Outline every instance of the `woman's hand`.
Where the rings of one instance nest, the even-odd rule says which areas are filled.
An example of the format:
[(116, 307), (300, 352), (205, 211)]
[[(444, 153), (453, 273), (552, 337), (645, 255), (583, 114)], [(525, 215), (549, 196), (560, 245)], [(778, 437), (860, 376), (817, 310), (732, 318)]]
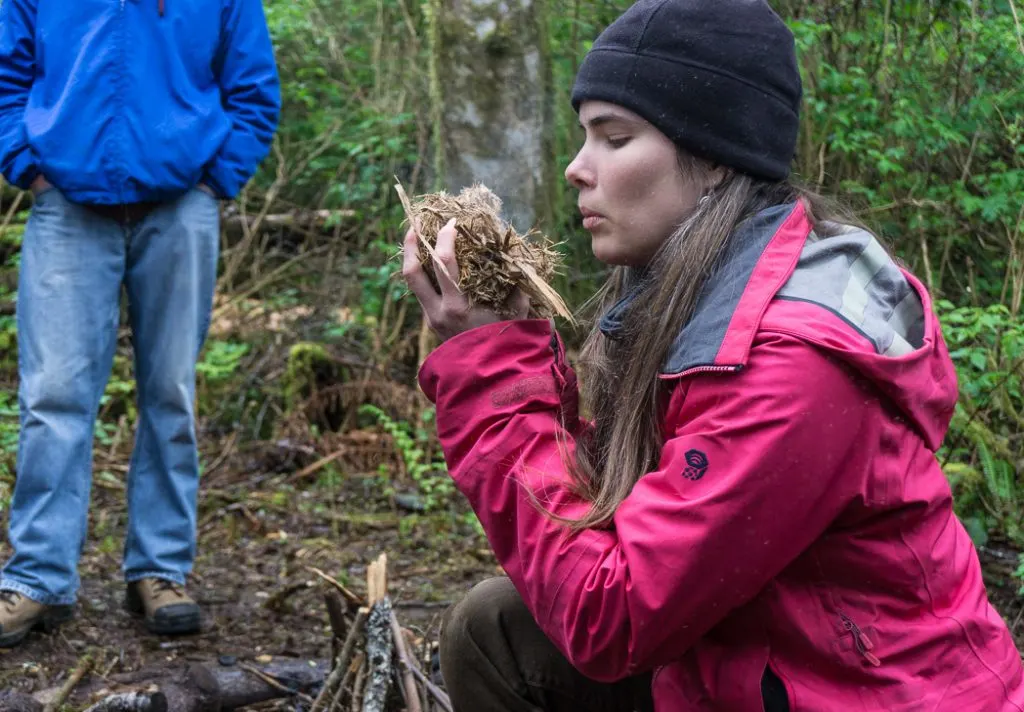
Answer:
[[(482, 307), (471, 307), (465, 295), (458, 289), (459, 269), (455, 254), (455, 219), (451, 219), (439, 232), (435, 249), (436, 259), (445, 268), (435, 267), (435, 274), (440, 287), (440, 294), (435, 290), (419, 261), (419, 237), (414, 228), (407, 231), (404, 241), (403, 277), (421, 305), (429, 326), (444, 341), (458, 334), (480, 326), (505, 320), (492, 310)], [(529, 311), (529, 298), (517, 288), (511, 298), (517, 318), (526, 318)]]

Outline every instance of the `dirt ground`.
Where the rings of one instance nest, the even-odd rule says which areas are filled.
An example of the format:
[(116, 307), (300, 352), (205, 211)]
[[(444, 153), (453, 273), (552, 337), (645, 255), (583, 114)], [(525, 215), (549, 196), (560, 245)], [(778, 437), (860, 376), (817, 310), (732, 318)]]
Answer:
[[(382, 479), (370, 476), (347, 478), (336, 484), (311, 483), (306, 487), (287, 488), (284, 475), (258, 477), (215, 478), (202, 486), (199, 516), (199, 556), (188, 589), (201, 605), (205, 618), (201, 634), (174, 638), (150, 636), (140, 621), (124, 611), (120, 558), (125, 509), (119, 488), (98, 487), (94, 492), (89, 539), (81, 561), (82, 586), (74, 620), (51, 635), (33, 633), (15, 650), (0, 650), (0, 688), (31, 692), (60, 685), (84, 654), (99, 651), (102, 663), (94, 667), (107, 675), (154, 667), (181, 667), (184, 661), (216, 661), (221, 656), (236, 656), (240, 662), (266, 655), (326, 659), (330, 653), (330, 630), (321, 581), (307, 567), (314, 567), (335, 577), (356, 594), (365, 594), (366, 566), (382, 552), (388, 555), (389, 591), (402, 625), (435, 641), (438, 622), (446, 607), (476, 582), (499, 572), (485, 542), (467, 522), (464, 509), (418, 514), (396, 509), (384, 492)], [(0, 539), (0, 559), (11, 553)]]
[[(124, 611), (119, 557), (125, 516), (122, 492), (108, 484), (95, 488), (89, 538), (80, 569), (83, 583), (75, 619), (52, 635), (34, 633), (17, 649), (0, 652), (0, 688), (31, 692), (60, 685), (86, 651), (99, 651), (102, 663), (95, 668), (108, 675), (157, 666), (179, 667), (186, 661), (215, 661), (221, 656), (234, 656), (243, 662), (267, 655), (323, 659), (329, 656), (330, 631), (321, 584), (308, 567), (318, 568), (337, 578), (354, 592), (364, 594), (367, 564), (384, 551), (389, 557), (390, 590), (402, 624), (435, 641), (438, 621), (445, 608), (478, 581), (499, 572), (485, 542), (456, 503), (452, 509), (427, 515), (399, 510), (385, 493), (385, 480), (371, 475), (346, 477), (335, 483), (312, 482), (287, 485), (288, 474), (246, 476), (222, 472), (203, 483), (199, 519), (200, 553), (189, 588), (205, 611), (202, 633), (178, 638), (153, 637), (140, 622)], [(1024, 607), (1009, 576), (1017, 565), (1017, 552), (997, 543), (981, 550), (990, 596), (1008, 622), (1019, 644), (1024, 644)], [(0, 542), (0, 559), (11, 553)]]

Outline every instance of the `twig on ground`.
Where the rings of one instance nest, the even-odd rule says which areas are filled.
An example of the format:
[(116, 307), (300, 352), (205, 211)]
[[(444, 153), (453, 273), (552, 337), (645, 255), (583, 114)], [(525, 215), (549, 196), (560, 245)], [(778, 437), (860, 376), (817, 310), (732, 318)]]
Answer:
[(422, 712), (414, 676), (412, 672), (413, 663), (407, 650), (403, 633), (393, 609), (390, 609), (390, 624), (395, 646), (402, 669), (402, 678), (405, 689), (408, 712)]
[(203, 477), (207, 478), (224, 464), (229, 457), (233, 454), (238, 436), (238, 430), (232, 432), (217, 459), (206, 468), (203, 473)]
[[(331, 588), (324, 592), (324, 596), (334, 640), (339, 643), (347, 637), (348, 628), (348, 624), (345, 618), (345, 614), (347, 607), (345, 600), (336, 589)], [(332, 651), (336, 654), (339, 651)]]
[[(354, 677), (358, 676), (358, 672), (362, 669), (365, 657), (365, 653), (359, 652), (347, 667), (341, 683), (335, 693), (331, 707), (331, 712), (342, 712), (341, 704), (342, 698)], [(354, 687), (352, 697), (354, 698)]]
[(120, 663), (121, 659), (121, 655), (115, 655), (104, 670), (100, 673), (100, 677), (105, 680), (111, 675), (115, 667)]
[(362, 655), (361, 661), (354, 685), (353, 710), (361, 710), (363, 699), (363, 692), (367, 667), (365, 655)]
[(92, 669), (94, 662), (94, 658), (92, 653), (88, 653), (81, 658), (70, 674), (67, 680), (54, 698), (47, 702), (43, 709), (43, 712), (54, 712), (62, 706), (76, 686), (88, 672)]
[(286, 481), (290, 484), (314, 474), (327, 465), (349, 452), (348, 447), (344, 447), (322, 458), (289, 476)]
[(370, 563), (367, 570), (367, 599), (368, 603), (371, 607), (384, 600), (387, 596), (387, 557), (386, 553), (382, 553), (375, 561)]
[(309, 571), (331, 585), (344, 596), (348, 602), (357, 606), (361, 606), (365, 604), (364, 600), (356, 594), (352, 592), (332, 577), (315, 567), (304, 567)]
[(428, 691), (437, 703), (446, 712), (454, 712), (448, 695), (429, 680), (422, 671), (414, 667), (412, 670), (413, 674)]
[(214, 310), (210, 318), (215, 319), (222, 315), (226, 310), (276, 281), (280, 278), (292, 267), (297, 263), (307, 259), (327, 249), (330, 245), (322, 245), (295, 256), (276, 268), (263, 278), (240, 293), (235, 294), (231, 299)]
[(167, 712), (168, 705), (166, 697), (162, 692), (146, 693), (131, 692), (111, 696), (101, 700), (87, 709), (86, 712)]
[(385, 596), (374, 604), (367, 621), (367, 654), (369, 669), (369, 677), (364, 699), (363, 712), (383, 712), (392, 676), (391, 660), (393, 649), (393, 641), (390, 624), (391, 609), (389, 599)]
[(263, 602), (262, 607), (271, 610), (275, 610), (288, 598), (295, 593), (303, 589), (309, 588), (313, 582), (304, 581), (291, 584), (277, 591)]
[(267, 684), (274, 688), (291, 696), (294, 696), (309, 704), (313, 704), (313, 698), (306, 694), (281, 684), (278, 680), (247, 664), (239, 662), (238, 667), (257, 677)]
[(324, 709), (324, 702), (330, 698), (336, 686), (340, 684), (354, 651), (358, 636), (364, 627), (368, 612), (367, 608), (360, 608), (357, 612), (355, 620), (349, 631), (341, 652), (336, 659), (335, 665), (310, 709), (310, 712), (319, 712)]

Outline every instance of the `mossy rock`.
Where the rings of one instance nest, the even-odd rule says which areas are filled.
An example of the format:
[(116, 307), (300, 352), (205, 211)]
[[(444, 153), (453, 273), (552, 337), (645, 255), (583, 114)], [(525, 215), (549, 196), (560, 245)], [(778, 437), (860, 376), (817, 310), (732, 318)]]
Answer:
[(345, 410), (339, 397), (340, 387), (350, 380), (350, 372), (332, 356), (323, 345), (315, 342), (299, 342), (290, 349), (283, 387), (285, 403), (288, 413), (302, 408), (310, 421), (325, 429), (336, 430), (344, 420)]

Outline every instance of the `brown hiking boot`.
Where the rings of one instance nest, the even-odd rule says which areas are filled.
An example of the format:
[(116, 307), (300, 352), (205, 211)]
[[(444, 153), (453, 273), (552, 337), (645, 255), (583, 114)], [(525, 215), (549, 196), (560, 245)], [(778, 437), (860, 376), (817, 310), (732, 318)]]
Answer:
[(48, 633), (56, 629), (59, 625), (72, 617), (73, 613), (72, 606), (50, 606), (38, 603), (15, 591), (0, 591), (0, 648), (8, 648), (18, 646), (31, 630), (39, 628)]
[(197, 603), (187, 595), (183, 586), (163, 579), (148, 578), (128, 584), (126, 606), (130, 612), (144, 616), (147, 629), (154, 634), (167, 635), (195, 633), (200, 630), (200, 611)]

